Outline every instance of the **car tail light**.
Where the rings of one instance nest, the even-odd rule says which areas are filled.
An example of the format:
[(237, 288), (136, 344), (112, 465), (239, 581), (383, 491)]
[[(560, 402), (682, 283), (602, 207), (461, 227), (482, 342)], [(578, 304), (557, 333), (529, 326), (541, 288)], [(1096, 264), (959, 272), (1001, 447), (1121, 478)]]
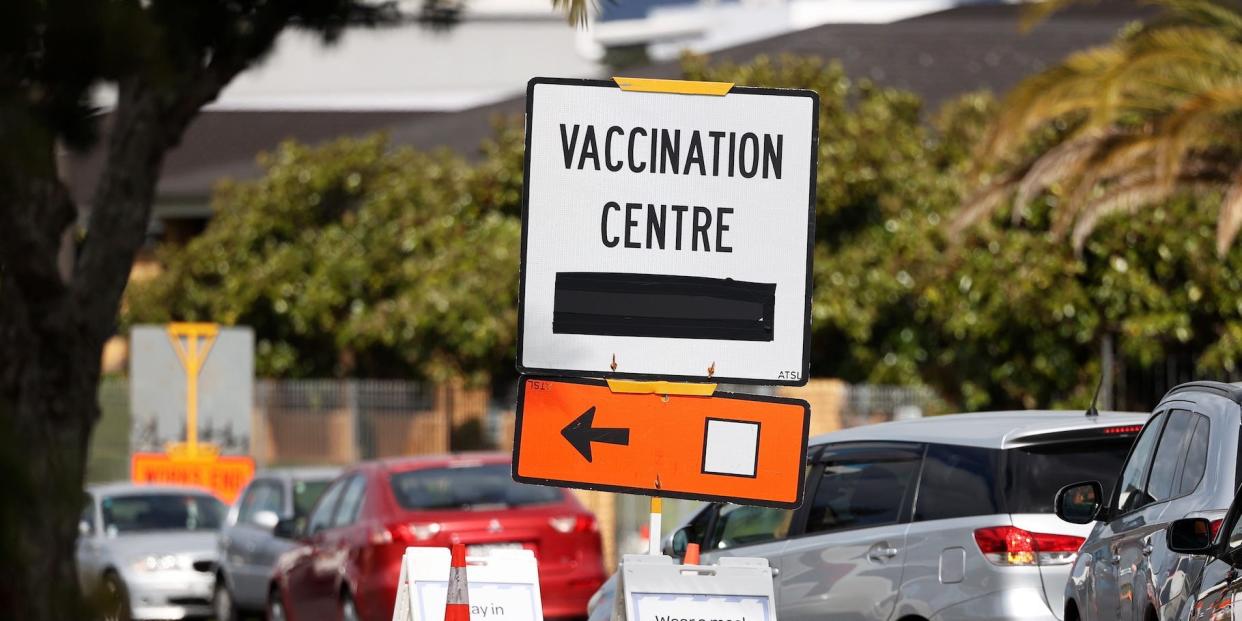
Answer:
[(596, 532), (598, 528), (597, 522), (593, 516), (589, 515), (578, 515), (574, 516), (566, 516), (556, 517), (549, 519), (549, 525), (556, 531), (564, 534), (568, 534), (572, 532), (584, 533), (585, 532)]
[(1221, 529), (1223, 523), (1223, 519), (1215, 519), (1210, 522), (1210, 527), (1212, 539), (1215, 540)]
[(1013, 566), (1060, 565), (1072, 563), (1085, 540), (1083, 537), (1057, 534), (1035, 533), (1011, 526), (1001, 526), (979, 529), (973, 533), (979, 549), (992, 564)]
[(372, 531), (371, 543), (377, 545), (399, 544), (408, 545), (414, 545), (428, 540), (440, 533), (442, 526), (438, 523), (421, 524), (409, 523), (394, 523)]
[(1115, 435), (1138, 434), (1142, 429), (1144, 425), (1128, 425), (1126, 426), (1117, 426), (1104, 428), (1103, 433), (1107, 435)]

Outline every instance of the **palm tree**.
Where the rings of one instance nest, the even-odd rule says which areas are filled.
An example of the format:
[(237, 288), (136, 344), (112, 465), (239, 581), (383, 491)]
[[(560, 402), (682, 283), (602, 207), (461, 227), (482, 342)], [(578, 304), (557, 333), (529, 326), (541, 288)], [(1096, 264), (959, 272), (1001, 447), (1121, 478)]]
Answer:
[[(1025, 80), (1007, 96), (1002, 110), (980, 148), (979, 162), (1005, 161), (998, 174), (969, 197), (949, 226), (958, 233), (1014, 199), (1015, 217), (1020, 216), (1022, 207), (1049, 191), (1057, 197), (1051, 232), (1060, 236), (1068, 232), (1075, 250), (1079, 250), (1101, 219), (1116, 213), (1130, 213), (1185, 191), (1205, 196), (1223, 193), (1217, 231), (1217, 253), (1225, 255), (1242, 226), (1242, 13), (1236, 0), (1152, 0), (1162, 11), (1152, 23), (1125, 28), (1111, 44), (1074, 53), (1059, 65)], [(1046, 14), (1065, 2), (1053, 0), (1035, 9)], [(1059, 140), (1048, 141), (1049, 133), (1059, 134)]]

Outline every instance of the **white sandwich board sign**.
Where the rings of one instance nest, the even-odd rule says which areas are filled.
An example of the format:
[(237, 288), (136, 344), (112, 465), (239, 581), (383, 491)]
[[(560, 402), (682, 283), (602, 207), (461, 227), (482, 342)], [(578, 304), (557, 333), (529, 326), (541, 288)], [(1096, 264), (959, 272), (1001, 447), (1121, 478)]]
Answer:
[(621, 566), (618, 593), (622, 595), (614, 607), (612, 621), (776, 621), (773, 581), (769, 562), (763, 558), (723, 557), (716, 565), (677, 565), (669, 556), (625, 555)]
[(722, 96), (628, 91), (611, 81), (535, 78), (528, 84), (518, 369), (531, 374), (803, 385), (808, 373), (811, 259), (814, 221), (818, 97), (813, 91), (735, 87)]
[[(472, 621), (543, 621), (537, 562), (531, 550), (496, 549), (483, 556), (467, 556), (467, 587)], [(451, 556), (449, 548), (409, 547), (403, 557), (392, 619), (396, 621), (444, 621)]]

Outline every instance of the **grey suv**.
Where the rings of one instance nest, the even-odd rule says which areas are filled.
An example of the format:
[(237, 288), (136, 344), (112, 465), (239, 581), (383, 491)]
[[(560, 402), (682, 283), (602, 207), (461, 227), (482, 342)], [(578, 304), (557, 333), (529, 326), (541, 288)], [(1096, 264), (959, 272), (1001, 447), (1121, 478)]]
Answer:
[(1069, 486), (1057, 496), (1057, 513), (1067, 520), (1094, 524), (1066, 586), (1066, 620), (1126, 620), (1185, 619), (1175, 614), (1197, 595), (1185, 587), (1185, 576), (1200, 574), (1205, 558), (1171, 551), (1165, 529), (1177, 519), (1205, 518), (1218, 529), (1238, 486), (1239, 457), (1238, 453), (1242, 384), (1194, 382), (1172, 389), (1154, 410), (1155, 414), (1137, 439), (1115, 486), (1094, 481)]
[(213, 605), (217, 621), (231, 621), (243, 613), (256, 612), (265, 609), (273, 568), (279, 555), (295, 546), (294, 542), (275, 535), (274, 528), (281, 519), (304, 518), (326, 488), (339, 473), (340, 468), (321, 468), (304, 467), (265, 470), (257, 474), (239, 496), (237, 503), (230, 510), (219, 537), (220, 560), (213, 595)]
[[(954, 415), (852, 428), (816, 437), (808, 450), (806, 501), (797, 511), (722, 504), (710, 504), (674, 534), (666, 551), (679, 556), (687, 542), (699, 542), (705, 563), (723, 555), (765, 556), (778, 573), (775, 579), (778, 614), (782, 621), (823, 620), (1054, 619), (1063, 608), (1062, 595), (1069, 568), (1090, 528), (1061, 521), (1052, 512), (1056, 491), (1071, 481), (1118, 472), (1133, 439), (1148, 416), (1141, 414), (1024, 411)], [(593, 600), (592, 619), (603, 618), (613, 602), (607, 586)]]

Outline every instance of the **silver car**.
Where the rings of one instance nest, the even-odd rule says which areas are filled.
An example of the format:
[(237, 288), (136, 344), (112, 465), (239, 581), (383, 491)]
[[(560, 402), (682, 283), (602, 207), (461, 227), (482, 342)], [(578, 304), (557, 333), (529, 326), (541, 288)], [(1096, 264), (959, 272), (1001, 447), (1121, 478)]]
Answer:
[(216, 539), (226, 511), (225, 505), (208, 492), (194, 487), (119, 483), (88, 487), (79, 525), (80, 534), (76, 553), (80, 584), (85, 594), (104, 607), (105, 618), (113, 619), (177, 619), (209, 616), (216, 561)]
[(219, 539), (220, 560), (215, 587), (214, 604), (216, 621), (231, 621), (241, 613), (256, 613), (262, 611), (267, 603), (273, 568), (279, 555), (296, 546), (291, 540), (277, 536), (273, 530), (280, 520), (304, 518), (326, 488), (339, 474), (340, 468), (303, 468), (268, 469), (255, 475), (230, 511)]
[[(1083, 478), (1095, 480), (1066, 488), (1057, 498), (1058, 513), (1067, 519), (1087, 523), (1090, 533), (1066, 586), (1066, 620), (1127, 620), (1188, 619), (1195, 600), (1206, 557), (1170, 550), (1166, 528), (1175, 521), (1190, 518), (1204, 518), (1217, 531), (1239, 485), (1239, 431), (1242, 420), (1242, 384), (1195, 382), (1176, 387), (1159, 402), (1151, 419), (1134, 444), (1133, 450), (1119, 476)], [(1204, 617), (1217, 611), (1207, 610)]]
[[(699, 542), (704, 563), (726, 555), (766, 557), (774, 570), (778, 615), (782, 621), (841, 620), (935, 620), (1056, 619), (1061, 615), (1064, 585), (1078, 549), (1091, 528), (1057, 519), (1052, 510), (1056, 491), (1071, 481), (1117, 473), (1134, 438), (1147, 418), (1145, 414), (1022, 411), (953, 415), (867, 426), (830, 433), (813, 439), (808, 450), (806, 501), (795, 511), (712, 503), (671, 536), (665, 551), (680, 556), (687, 542)], [(607, 584), (593, 601), (592, 620), (606, 618), (613, 601)]]

